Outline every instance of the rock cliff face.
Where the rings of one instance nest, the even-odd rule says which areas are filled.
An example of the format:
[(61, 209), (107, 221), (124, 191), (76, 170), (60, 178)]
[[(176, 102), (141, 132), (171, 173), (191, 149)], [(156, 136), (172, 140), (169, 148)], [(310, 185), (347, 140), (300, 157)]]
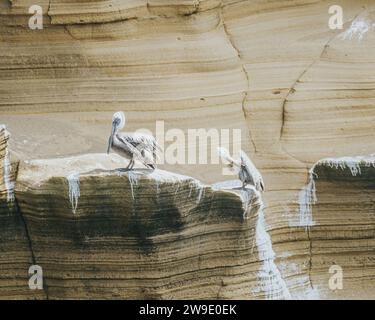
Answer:
[[(356, 299), (374, 298), (374, 279), (375, 256), (373, 248), (374, 243), (375, 221), (374, 217), (375, 209), (375, 186), (374, 182), (375, 172), (375, 156), (366, 157), (347, 157), (322, 159), (311, 170), (312, 176), (315, 186), (315, 190), (310, 188), (312, 192), (312, 201), (310, 209), (306, 211), (306, 207), (301, 208), (303, 219), (309, 226), (309, 234), (311, 255), (310, 276), (314, 287), (323, 299), (331, 297), (338, 298), (342, 297)], [(338, 266), (342, 269), (344, 276), (343, 289), (332, 293), (327, 285), (332, 274), (326, 272), (333, 266)]]
[[(375, 5), (373, 0), (338, 0), (344, 11), (344, 30), (329, 30), (328, 25), (330, 1), (306, 0), (184, 0), (88, 1), (40, 0), (44, 15), (44, 30), (28, 30), (28, 9), (34, 2), (26, 0), (0, 0), (0, 123), (5, 123), (12, 134), (11, 155), (30, 163), (22, 162), (16, 190), (16, 201), (12, 203), (12, 183), (17, 164), (9, 161), (5, 151), (7, 138), (3, 127), (0, 132), (0, 205), (2, 236), (9, 240), (0, 243), (2, 254), (1, 297), (44, 296), (24, 288), (28, 265), (34, 260), (46, 265), (46, 295), (57, 298), (70, 295), (76, 297), (100, 296), (100, 291), (107, 297), (140, 297), (140, 291), (121, 289), (127, 286), (134, 288), (136, 280), (124, 280), (117, 293), (103, 287), (125, 275), (114, 267), (125, 268), (121, 258), (106, 258), (104, 253), (118, 237), (120, 215), (137, 226), (143, 226), (140, 216), (130, 219), (127, 212), (135, 205), (137, 214), (148, 211), (136, 201), (142, 197), (161, 211), (164, 204), (190, 217), (188, 222), (168, 209), (171, 224), (148, 225), (164, 239), (164, 231), (169, 228), (176, 234), (190, 232), (195, 243), (207, 243), (207, 251), (215, 241), (204, 236), (198, 242), (196, 224), (207, 215), (208, 197), (197, 206), (198, 188), (187, 201), (168, 181), (163, 197), (155, 191), (158, 179), (144, 176), (138, 182), (148, 190), (146, 196), (136, 183), (131, 194), (127, 175), (98, 172), (117, 168), (116, 160), (99, 154), (105, 150), (112, 111), (124, 110), (128, 118), (127, 131), (145, 128), (155, 131), (156, 120), (164, 120), (164, 129), (179, 128), (185, 133), (192, 128), (241, 129), (242, 136), (233, 138), (232, 145), (240, 144), (263, 174), (267, 189), (263, 196), (264, 210), (255, 209), (246, 221), (240, 220), (245, 196), (235, 196), (233, 191), (216, 191), (208, 185), (224, 179), (218, 165), (163, 164), (162, 169), (194, 177), (206, 184), (205, 193), (223, 195), (227, 220), (221, 227), (217, 208), (208, 224), (233, 234), (226, 247), (233, 251), (233, 261), (216, 253), (204, 262), (203, 269), (212, 264), (214, 272), (206, 291), (200, 281), (209, 281), (203, 271), (190, 271), (205, 276), (195, 278), (191, 286), (187, 284), (189, 270), (175, 271), (171, 265), (182, 263), (180, 259), (197, 256), (193, 243), (172, 241), (169, 248), (156, 241), (160, 257), (151, 251), (153, 267), (165, 260), (175, 283), (167, 288), (163, 279), (156, 280), (158, 287), (148, 287), (145, 270), (141, 275), (144, 291), (152, 297), (188, 297), (202, 292), (202, 297), (251, 297), (336, 298), (349, 297), (374, 298), (373, 285), (374, 194), (373, 167), (355, 157), (374, 153), (375, 119), (373, 74), (375, 34), (373, 26), (359, 36), (355, 27), (368, 21), (375, 22)], [(273, 243), (266, 257), (276, 256), (272, 263), (261, 263), (255, 251), (248, 257), (232, 249), (235, 236), (257, 242), (254, 229), (264, 212), (264, 227)], [(110, 193), (112, 189), (117, 193), (126, 192), (126, 199), (113, 210), (115, 216), (105, 222), (112, 234), (100, 229), (100, 241), (89, 240), (99, 231), (89, 230), (88, 223), (103, 223), (99, 216), (100, 191)], [(328, 286), (329, 268), (337, 264), (343, 268), (344, 290), (331, 291)], [(84, 243), (85, 236), (89, 236), (87, 247), (99, 258), (81, 270), (78, 244)], [(273, 270), (275, 288), (258, 281), (263, 265)], [(58, 158), (88, 153), (96, 155), (46, 161), (29, 159)], [(101, 262), (115, 260), (105, 278)], [(48, 227), (56, 231), (56, 239), (47, 244)], [(118, 247), (132, 249), (126, 234)], [(66, 272), (59, 267), (62, 262), (55, 252), (60, 252), (66, 261)], [(173, 203), (176, 196), (192, 210)], [(223, 272), (232, 285), (220, 284)], [(194, 248), (186, 254), (176, 249), (186, 246)], [(80, 171), (81, 163), (83, 168), (94, 172), (86, 176)], [(189, 154), (189, 144), (185, 141), (181, 147)], [(360, 168), (361, 174), (352, 175), (352, 168)], [(252, 273), (241, 278), (239, 269)], [(350, 160), (341, 169), (342, 156)], [(76, 285), (76, 289), (64, 285), (65, 281)], [(250, 249), (241, 242), (241, 252)], [(134, 243), (145, 235), (134, 235)], [(219, 275), (219, 262), (225, 266)], [(331, 157), (331, 162), (318, 160)], [(35, 241), (35, 250), (28, 249)], [(58, 231), (51, 220), (61, 227)]]
[(29, 161), (21, 164), (18, 175), (16, 193), (19, 211), (25, 222), (35, 263), (43, 267), (45, 293), (49, 299), (74, 298), (121, 298), (134, 299), (203, 298), (212, 299), (289, 298), (290, 294), (274, 261), (275, 255), (264, 222), (262, 198), (254, 188), (240, 191), (225, 189), (225, 185), (206, 186), (192, 178), (158, 170), (152, 172), (139, 170), (130, 173), (115, 170), (125, 164), (123, 160), (115, 156), (92, 154), (73, 158)]
[[(320, 159), (311, 169), (308, 183), (300, 192), (298, 199), (299, 213), (288, 213), (289, 226), (281, 228), (275, 224), (267, 225), (264, 216), (264, 204), (260, 193), (251, 187), (241, 191), (239, 181), (228, 181), (210, 186), (203, 184), (196, 179), (157, 169), (153, 171), (138, 168), (132, 172), (122, 171), (128, 162), (115, 155), (90, 154), (71, 158), (23, 161), (19, 166), (14, 197), (9, 197), (7, 188), (1, 203), (1, 231), (2, 271), (0, 295), (4, 298), (39, 298), (58, 299), (69, 298), (86, 299), (90, 298), (163, 299), (175, 298), (240, 299), (373, 298), (374, 260), (372, 245), (374, 238), (374, 190), (375, 156)], [(30, 265), (43, 266), (44, 290), (29, 290), (27, 271)], [(344, 273), (344, 290), (331, 291), (329, 285), (331, 266), (339, 266)], [(2, 128), (2, 155), (7, 155), (7, 131)], [(3, 182), (11, 171), (4, 169)], [(274, 245), (283, 251), (278, 256), (275, 252)], [(308, 235), (308, 242), (302, 238), (306, 231)], [(8, 179), (14, 183), (14, 174)]]
[(9, 134), (4, 126), (0, 126), (0, 240), (0, 295), (1, 299), (9, 299), (33, 297), (44, 297), (39, 293), (32, 294), (28, 286), (28, 269), (33, 263), (33, 258), (30, 248), (30, 244), (25, 226), (24, 221), (18, 210), (14, 197), (14, 192), (13, 188), (17, 166), (17, 162), (11, 162), (8, 147)]

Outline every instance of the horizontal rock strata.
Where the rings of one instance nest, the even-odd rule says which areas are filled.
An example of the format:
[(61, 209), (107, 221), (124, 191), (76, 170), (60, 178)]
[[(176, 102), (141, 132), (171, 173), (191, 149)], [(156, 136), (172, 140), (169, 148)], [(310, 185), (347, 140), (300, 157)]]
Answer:
[(18, 205), (27, 225), (36, 263), (42, 266), (46, 291), (49, 299), (76, 298), (82, 299), (89, 298), (163, 299), (178, 298), (222, 299), (289, 298), (289, 293), (274, 262), (275, 257), (263, 218), (263, 205), (260, 194), (252, 188), (240, 191), (226, 189), (222, 186), (207, 186), (192, 178), (160, 170), (153, 171), (137, 169), (133, 172), (121, 172), (116, 169), (125, 167), (124, 160), (114, 155), (93, 154), (72, 158), (49, 160), (33, 160), (22, 163), (19, 170), (16, 191)]
[(4, 126), (0, 125), (0, 299), (7, 299), (36, 298), (45, 298), (44, 292), (34, 292), (29, 289), (28, 282), (28, 271), (30, 266), (33, 265), (33, 257), (27, 232), (23, 219), (18, 210), (17, 205), (14, 200), (14, 195), (13, 188), (17, 166), (17, 162), (11, 162), (8, 147), (9, 134)]
[[(242, 136), (230, 144), (242, 146), (262, 173), (266, 184), (264, 217), (273, 245), (275, 260), (293, 298), (318, 298), (320, 289), (323, 297), (339, 297), (329, 291), (325, 280), (317, 287), (310, 276), (314, 263), (311, 258), (311, 238), (314, 228), (321, 228), (314, 206), (319, 206), (327, 220), (335, 204), (326, 209), (320, 206), (320, 182), (316, 180), (318, 203), (298, 201), (312, 165), (322, 158), (374, 153), (375, 120), (374, 97), (374, 27), (361, 36), (353, 32), (353, 24), (368, 16), (374, 23), (375, 3), (371, 0), (338, 0), (344, 11), (344, 30), (330, 30), (328, 25), (330, 1), (308, 0), (164, 0), (80, 1), (56, 0), (40, 0), (44, 15), (44, 30), (28, 30), (28, 8), (35, 2), (30, 0), (0, 0), (0, 120), (12, 131), (12, 152), (22, 159), (51, 158), (91, 152), (105, 152), (112, 112), (126, 110), (128, 131), (144, 128), (155, 131), (155, 120), (164, 120), (165, 129), (177, 128), (186, 133), (189, 128), (241, 129)], [(220, 167), (212, 165), (177, 165), (167, 163), (161, 168), (195, 177), (208, 184), (223, 180)], [(360, 251), (371, 237), (366, 233), (361, 241), (357, 239), (360, 222), (355, 222), (345, 236), (355, 238)], [(349, 288), (359, 296), (372, 296), (356, 275)], [(337, 193), (348, 184), (332, 176), (333, 187), (326, 194)], [(348, 197), (352, 202), (346, 206), (355, 209), (368, 191), (368, 186), (361, 185), (365, 192), (357, 197)], [(69, 195), (74, 210), (78, 193), (74, 182)], [(306, 208), (313, 206), (311, 216), (300, 214), (301, 203)], [(342, 255), (341, 260), (352, 260), (353, 254), (338, 250)], [(1, 178), (0, 189), (2, 199), (8, 196)], [(364, 274), (371, 273), (372, 269), (364, 262), (361, 269)], [(74, 172), (66, 172), (72, 182), (78, 180)], [(320, 269), (321, 277), (328, 277), (326, 265)], [(188, 154), (190, 145), (186, 142), (181, 146)], [(349, 289), (342, 292), (340, 297), (351, 296)], [(364, 175), (349, 178), (357, 181)], [(341, 220), (337, 220), (337, 228), (341, 229)], [(76, 215), (81, 208), (78, 201)], [(371, 260), (371, 253), (365, 258)]]
[[(311, 170), (310, 181), (307, 189), (313, 194), (307, 197), (313, 201), (308, 208), (304, 205), (309, 201), (303, 201), (300, 214), (304, 216), (309, 215), (308, 219), (301, 219), (301, 227), (305, 221), (308, 229), (310, 242), (310, 276), (313, 286), (321, 298), (375, 299), (374, 285), (375, 253), (373, 249), (375, 242), (375, 157), (371, 156), (353, 157), (328, 158), (318, 161)], [(329, 280), (337, 266), (342, 270), (343, 278), (343, 288), (339, 290), (333, 290), (329, 286)]]

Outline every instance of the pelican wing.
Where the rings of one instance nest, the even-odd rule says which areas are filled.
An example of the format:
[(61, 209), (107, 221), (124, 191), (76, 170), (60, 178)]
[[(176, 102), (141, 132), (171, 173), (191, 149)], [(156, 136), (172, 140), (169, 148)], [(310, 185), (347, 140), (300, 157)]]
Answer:
[(144, 158), (145, 154), (152, 155), (153, 158), (155, 158), (159, 159), (158, 152), (160, 152), (161, 148), (158, 144), (154, 136), (146, 134), (138, 133), (134, 133), (130, 135), (132, 140), (132, 144), (139, 150), (140, 150)]
[(255, 186), (257, 190), (264, 191), (265, 187), (263, 179), (261, 174), (249, 157), (241, 149), (240, 154), (241, 163), (244, 164), (248, 173), (253, 179), (255, 183)]
[(127, 150), (141, 161), (144, 162), (143, 159), (142, 155), (140, 150), (137, 149), (137, 146), (134, 142), (130, 135), (121, 133), (122, 134), (117, 134), (117, 137), (119, 141), (123, 144), (124, 149), (128, 149)]
[(161, 150), (157, 143), (155, 138), (150, 135), (138, 133), (121, 133), (117, 135), (117, 136), (120, 141), (124, 144), (126, 148), (142, 162), (147, 165), (149, 161), (149, 157), (145, 157), (145, 154), (151, 154), (157, 157), (157, 150)]

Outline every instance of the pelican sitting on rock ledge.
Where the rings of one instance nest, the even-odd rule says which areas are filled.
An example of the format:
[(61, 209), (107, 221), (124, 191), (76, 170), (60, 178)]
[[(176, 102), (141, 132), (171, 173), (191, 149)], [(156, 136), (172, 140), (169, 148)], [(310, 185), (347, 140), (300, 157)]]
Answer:
[(236, 168), (238, 171), (239, 178), (242, 183), (242, 189), (248, 184), (253, 185), (257, 191), (263, 192), (265, 189), (264, 182), (262, 176), (248, 156), (241, 149), (240, 154), (240, 159), (238, 160), (233, 159), (229, 154), (228, 150), (222, 147), (219, 147), (218, 152), (220, 157), (227, 166), (232, 170)]
[(135, 163), (135, 158), (141, 161), (147, 168), (154, 169), (156, 168), (156, 164), (157, 152), (160, 148), (157, 143), (156, 139), (151, 135), (140, 133), (118, 132), (124, 128), (126, 120), (124, 112), (117, 112), (113, 115), (112, 122), (112, 129), (108, 144), (107, 155), (110, 151), (112, 149), (121, 156), (130, 160), (129, 165), (125, 169), (131, 170)]

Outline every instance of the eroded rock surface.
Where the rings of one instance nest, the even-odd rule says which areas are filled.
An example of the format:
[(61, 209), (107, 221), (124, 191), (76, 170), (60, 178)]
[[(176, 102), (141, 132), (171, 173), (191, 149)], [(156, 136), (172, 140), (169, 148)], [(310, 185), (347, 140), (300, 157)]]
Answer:
[[(315, 200), (311, 205), (309, 215), (307, 227), (309, 234), (311, 259), (309, 272), (313, 287), (322, 299), (331, 298), (375, 299), (374, 287), (375, 253), (373, 249), (375, 241), (375, 156), (359, 156), (355, 157), (329, 158), (320, 160), (312, 169), (312, 175), (315, 185), (315, 195), (310, 198)], [(342, 290), (330, 290), (329, 279), (339, 270), (343, 275)]]
[(217, 184), (214, 189), (192, 178), (160, 170), (153, 171), (137, 169), (133, 172), (122, 172), (115, 169), (126, 167), (125, 161), (114, 155), (92, 154), (72, 158), (28, 161), (21, 164), (18, 175), (16, 193), (19, 209), (26, 222), (36, 263), (43, 267), (47, 298), (127, 298), (131, 299), (158, 298), (201, 298), (213, 299), (290, 298), (289, 292), (274, 262), (275, 255), (264, 223), (263, 206), (260, 194), (252, 187), (245, 190), (229, 190)]
[[(292, 296), (298, 298), (319, 297), (318, 288), (322, 297), (352, 297), (352, 291), (363, 297), (371, 297), (373, 293), (362, 280), (372, 277), (371, 254), (373, 233), (366, 231), (360, 241), (361, 220), (356, 220), (348, 230), (339, 232), (340, 237), (353, 238), (364, 259), (355, 261), (356, 275), (345, 285), (346, 291), (328, 292), (328, 260), (318, 268), (319, 287), (314, 285), (314, 259), (312, 253), (319, 255), (319, 249), (312, 250), (311, 238), (315, 229), (323, 230), (318, 219), (335, 219), (338, 231), (342, 223), (336, 210), (341, 210), (341, 204), (332, 202), (328, 207), (320, 203), (321, 193), (333, 194), (332, 199), (340, 199), (340, 191), (359, 182), (365, 175), (350, 177), (350, 184), (334, 176), (339, 172), (332, 168), (329, 180), (316, 180), (318, 202), (311, 208), (313, 220), (300, 215), (300, 191), (307, 183), (310, 168), (320, 159), (328, 157), (349, 157), (374, 153), (374, 79), (373, 75), (375, 32), (371, 28), (360, 37), (352, 32), (355, 23), (374, 19), (374, 0), (345, 0), (335, 1), (344, 9), (344, 30), (329, 30), (328, 25), (330, 1), (306, 0), (281, 1), (223, 0), (181, 1), (177, 0), (101, 1), (39, 1), (44, 10), (44, 30), (28, 30), (28, 7), (34, 2), (26, 0), (0, 0), (0, 85), (0, 120), (13, 132), (12, 152), (24, 160), (105, 151), (112, 111), (125, 110), (128, 117), (127, 131), (143, 128), (155, 130), (155, 120), (164, 120), (165, 130), (178, 127), (186, 133), (189, 128), (242, 129), (242, 139), (232, 144), (240, 143), (263, 174), (267, 188), (264, 196), (266, 207), (264, 211), (266, 225), (272, 240), (278, 266)], [(163, 169), (192, 176), (208, 183), (224, 180), (219, 166), (170, 165), (166, 163)], [(347, 208), (356, 217), (357, 208), (363, 200), (365, 211), (372, 200), (372, 185), (363, 183), (347, 197)], [(75, 172), (70, 170), (62, 175), (70, 207), (79, 215), (80, 200)], [(355, 249), (337, 251), (343, 266), (346, 258), (351, 266)], [(323, 241), (329, 246), (336, 246), (334, 238), (328, 228)], [(364, 169), (366, 179), (372, 179), (372, 168)], [(0, 181), (1, 197), (6, 196), (4, 185)], [(70, 190), (64, 175), (70, 175)], [(189, 149), (186, 143), (182, 146), (188, 154)], [(330, 183), (332, 188), (326, 190), (324, 185)]]
[(15, 175), (18, 163), (16, 162), (11, 162), (8, 147), (9, 134), (5, 127), (0, 124), (0, 295), (1, 299), (40, 298), (45, 298), (44, 292), (33, 292), (29, 289), (28, 282), (29, 278), (28, 271), (30, 266), (34, 264), (30, 243), (23, 219), (19, 212), (14, 197), (14, 192), (13, 188), (15, 180)]

